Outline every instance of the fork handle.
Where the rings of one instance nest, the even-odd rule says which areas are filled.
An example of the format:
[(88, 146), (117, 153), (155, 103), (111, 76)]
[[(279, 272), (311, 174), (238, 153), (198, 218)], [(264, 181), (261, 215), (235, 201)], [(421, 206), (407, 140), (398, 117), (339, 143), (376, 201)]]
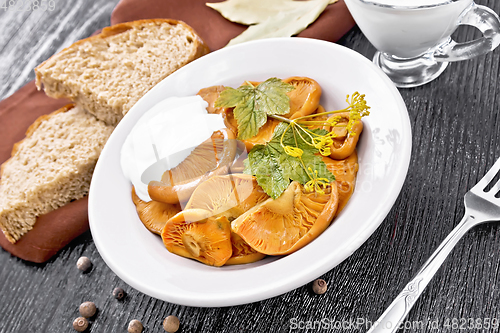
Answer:
[(474, 218), (469, 215), (467, 211), (465, 215), (460, 222), (445, 239), (426, 262), (416, 275), (405, 287), (376, 322), (375, 321), (367, 333), (387, 333), (396, 332), (404, 324), (403, 321), (416, 301), (437, 271), (453, 248), (467, 231), (477, 224)]

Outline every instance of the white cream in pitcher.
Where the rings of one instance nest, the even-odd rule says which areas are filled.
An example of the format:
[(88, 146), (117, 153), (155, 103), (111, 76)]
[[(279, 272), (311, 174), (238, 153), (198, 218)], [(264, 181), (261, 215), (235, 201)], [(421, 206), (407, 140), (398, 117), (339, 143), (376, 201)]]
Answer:
[(438, 5), (452, 2), (457, 0), (374, 0), (370, 1), (364, 1), (383, 5), (396, 6), (413, 7)]
[(445, 1), (441, 0), (375, 0), (371, 1), (345, 0), (349, 9), (360, 28), (373, 45), (380, 51), (402, 58), (412, 58), (421, 55), (447, 39), (456, 28), (461, 13), (472, 4), (472, 0)]

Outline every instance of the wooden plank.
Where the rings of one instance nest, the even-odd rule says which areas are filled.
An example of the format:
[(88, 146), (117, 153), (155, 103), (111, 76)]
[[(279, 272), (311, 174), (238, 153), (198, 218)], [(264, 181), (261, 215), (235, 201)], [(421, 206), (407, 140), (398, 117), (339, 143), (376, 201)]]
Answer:
[[(163, 332), (161, 321), (169, 314), (178, 315), (182, 324), (180, 332), (228, 333), (245, 332), (364, 332), (368, 321), (375, 321), (461, 218), (463, 213), (463, 195), (485, 172), (500, 155), (499, 82), (500, 49), (488, 55), (450, 65), (439, 79), (422, 87), (400, 90), (409, 112), (414, 140), (409, 173), (397, 201), (382, 224), (363, 246), (341, 264), (322, 276), (329, 284), (329, 290), (322, 296), (315, 295), (305, 286), (268, 300), (240, 306), (208, 309), (181, 306), (160, 301), (133, 290), (111, 272), (100, 256), (89, 233), (76, 240), (51, 261), (43, 265), (28, 264), (0, 250), (0, 333), (23, 332), (74, 333), (70, 323), (78, 316), (78, 305), (84, 301), (94, 301), (100, 310), (92, 320), (89, 332), (125, 332), (129, 320), (136, 318), (143, 322), (146, 332)], [(497, 224), (481, 226), (473, 230), (459, 243), (415, 306), (407, 319), (410, 324), (422, 322), (427, 326), (407, 331), (422, 332), (458, 332), (451, 325), (453, 319), (472, 318), (484, 322), (485, 318), (500, 319), (498, 300), (500, 295), (500, 232)], [(97, 0), (93, 1), (77, 0), (65, 2), (58, 0), (55, 12), (23, 13), (0, 12), (0, 97), (6, 97), (33, 78), (33, 68), (63, 46), (88, 35), (109, 23), (109, 15), (116, 1)], [(370, 58), (374, 55), (374, 49), (356, 27), (339, 42)], [(87, 255), (95, 265), (90, 273), (82, 274), (74, 267), (80, 255)], [(124, 288), (129, 296), (120, 302), (111, 297), (111, 291), (118, 286)], [(324, 322), (320, 329), (293, 329), (295, 323)], [(483, 0), (478, 2), (500, 12), (500, 1)], [(498, 328), (472, 329), (464, 331), (499, 332)], [(475, 34), (464, 30), (457, 35), (464, 40)], [(438, 323), (438, 329), (432, 329), (428, 323)], [(337, 328), (345, 323), (347, 329)]]
[(75, 1), (55, 1), (55, 9), (51, 11), (41, 11), (43, 10), (21, 12), (0, 10), (2, 14), (0, 24), (0, 71), (0, 99), (7, 97), (34, 78), (33, 68), (64, 47), (71, 45), (74, 41), (91, 35), (94, 31), (109, 25), (110, 14), (118, 0), (109, 1), (103, 0), (95, 1), (77, 0)]

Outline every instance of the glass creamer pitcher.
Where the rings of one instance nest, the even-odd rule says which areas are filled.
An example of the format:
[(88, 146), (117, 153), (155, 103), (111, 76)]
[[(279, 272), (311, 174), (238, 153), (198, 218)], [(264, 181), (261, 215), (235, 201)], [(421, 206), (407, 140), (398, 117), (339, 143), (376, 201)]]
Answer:
[[(469, 59), (486, 53), (496, 48), (500, 43), (500, 21), (498, 15), (488, 7), (477, 5), (471, 0), (345, 0), (349, 10), (362, 32), (377, 50), (373, 60), (391, 79), (397, 87), (405, 88), (419, 86), (429, 82), (439, 76), (445, 69), (450, 61), (457, 61)], [(459, 25), (470, 25), (479, 29), (484, 34), (482, 38), (462, 43), (458, 43), (452, 40), (451, 35)]]

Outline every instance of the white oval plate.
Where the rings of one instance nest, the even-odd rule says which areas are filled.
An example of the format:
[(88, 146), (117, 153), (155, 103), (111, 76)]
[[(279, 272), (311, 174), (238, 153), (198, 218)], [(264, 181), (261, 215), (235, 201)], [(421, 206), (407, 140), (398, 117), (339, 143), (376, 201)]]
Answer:
[[(109, 267), (124, 281), (141, 292), (162, 300), (188, 306), (213, 307), (237, 305), (261, 300), (282, 294), (310, 282), (339, 264), (364, 243), (385, 218), (397, 198), (407, 173), (411, 150), (411, 129), (406, 107), (398, 91), (387, 77), (365, 57), (347, 48), (331, 43), (312, 39), (292, 38), (277, 38), (245, 43), (210, 53), (180, 69), (158, 84), (139, 101), (119, 124), (109, 139), (95, 168), (89, 195), (89, 218), (92, 235), (98, 250)], [(215, 268), (169, 253), (163, 245), (161, 238), (145, 229), (138, 218), (131, 197), (131, 184), (122, 173), (120, 165), (120, 151), (126, 137), (142, 114), (158, 102), (170, 96), (194, 95), (202, 88), (214, 85), (239, 86), (246, 80), (257, 81), (273, 77), (286, 78), (292, 76), (306, 76), (314, 79), (321, 85), (323, 93), (321, 103), (328, 110), (346, 108), (346, 96), (358, 91), (364, 95), (371, 108), (371, 115), (363, 119), (365, 126), (358, 146), (359, 170), (355, 192), (347, 206), (323, 234), (299, 251), (285, 257), (269, 257), (252, 264)]]

